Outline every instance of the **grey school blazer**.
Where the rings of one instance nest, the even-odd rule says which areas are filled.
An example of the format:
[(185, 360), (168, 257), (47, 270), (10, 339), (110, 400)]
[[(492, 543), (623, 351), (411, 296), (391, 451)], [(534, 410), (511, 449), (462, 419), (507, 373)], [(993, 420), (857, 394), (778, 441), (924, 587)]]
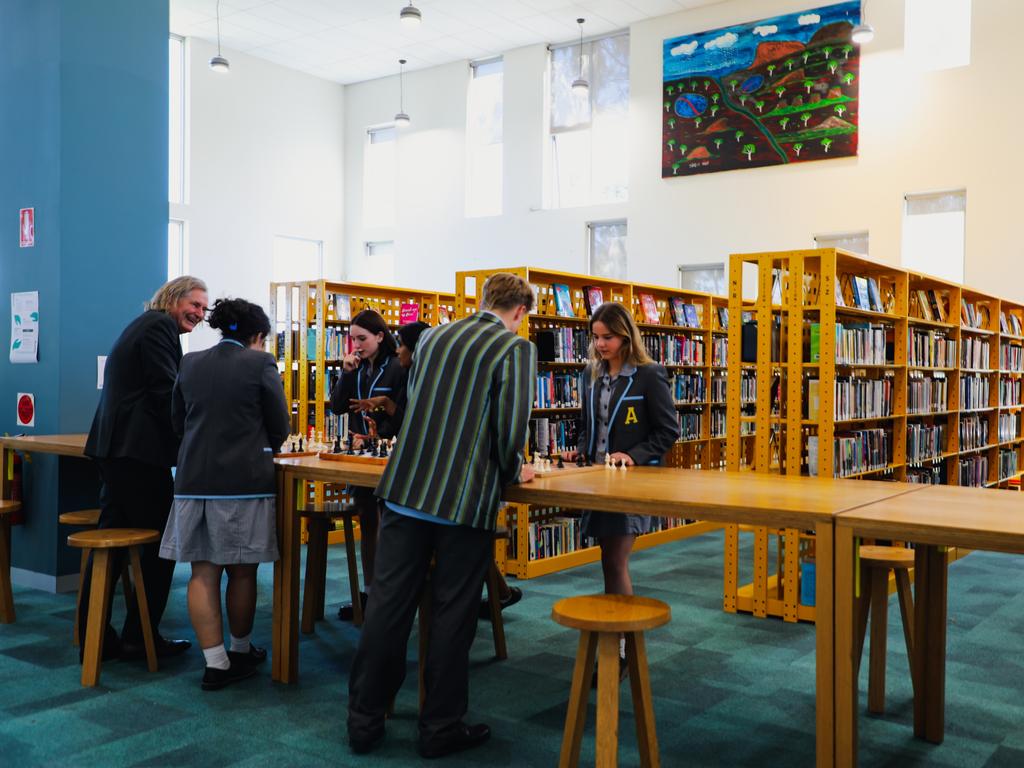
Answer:
[(281, 378), (273, 357), (268, 353), (246, 348), (236, 342), (225, 340), (209, 349), (184, 355), (173, 391), (171, 414), (174, 430), (183, 437), (178, 455), (175, 489), (175, 497), (249, 497), (275, 495), (276, 486), (273, 456), (290, 433), (290, 420)]
[(490, 313), (481, 312), (462, 320), (424, 332), (417, 344), (407, 386), (408, 405), (396, 448), (385, 469), (375, 493), (385, 500), (464, 525), (487, 530), (494, 530), (502, 487), (517, 480), (525, 444), (536, 376), (535, 348), (529, 341), (506, 330), (499, 318)]

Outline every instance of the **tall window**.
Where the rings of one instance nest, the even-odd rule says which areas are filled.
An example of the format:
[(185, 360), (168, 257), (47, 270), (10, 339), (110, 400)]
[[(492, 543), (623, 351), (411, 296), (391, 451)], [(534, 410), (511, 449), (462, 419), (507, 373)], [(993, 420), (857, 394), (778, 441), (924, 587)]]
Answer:
[(186, 139), (187, 135), (186, 126), (186, 67), (185, 42), (182, 37), (171, 35), (169, 41), (169, 143), (168, 161), (169, 179), (168, 197), (169, 203), (182, 204), (186, 203)]
[(186, 274), (186, 246), (185, 221), (171, 218), (168, 224), (168, 232), (167, 279), (170, 280)]
[(679, 287), (683, 290), (707, 292), (722, 296), (726, 294), (725, 283), (725, 270), (724, 263), (705, 263), (703, 264), (695, 264), (679, 265)]
[(869, 233), (865, 231), (814, 235), (815, 248), (837, 248), (864, 255), (869, 255)]
[(503, 60), (499, 58), (471, 63), (467, 103), (467, 167), (465, 213), (466, 217), (494, 216), (502, 213), (503, 155)]
[(971, 41), (971, 22), (972, 0), (906, 0), (905, 13), (905, 53), (912, 66), (924, 70), (939, 70), (970, 65)]
[(585, 94), (573, 93), (570, 84), (580, 76), (580, 43), (551, 48), (550, 53), (550, 120), (549, 124), (547, 206), (556, 208), (624, 201), (628, 199), (628, 152), (629, 58), (629, 37), (626, 32), (582, 43), (582, 76), (590, 84)]
[(627, 220), (620, 220), (588, 223), (588, 249), (589, 273), (595, 276), (619, 279), (625, 279), (627, 275)]
[(945, 192), (910, 195), (906, 196), (902, 244), (902, 265), (907, 269), (919, 271), (958, 283), (964, 283), (966, 194), (965, 189)]
[(363, 180), (363, 225), (368, 228), (394, 227), (396, 215), (396, 145), (397, 133), (395, 126), (372, 127), (367, 130), (367, 142), (364, 155)]
[(287, 236), (275, 236), (273, 242), (273, 259), (272, 282), (297, 282), (323, 278), (323, 241)]

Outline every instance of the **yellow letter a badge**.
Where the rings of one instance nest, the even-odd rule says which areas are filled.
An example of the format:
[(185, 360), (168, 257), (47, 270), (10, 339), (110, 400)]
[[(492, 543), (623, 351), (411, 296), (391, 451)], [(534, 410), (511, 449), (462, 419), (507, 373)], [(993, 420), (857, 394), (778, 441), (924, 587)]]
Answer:
[(635, 410), (634, 406), (629, 406), (627, 411), (626, 418), (624, 424), (627, 425), (634, 423), (638, 423), (638, 419)]

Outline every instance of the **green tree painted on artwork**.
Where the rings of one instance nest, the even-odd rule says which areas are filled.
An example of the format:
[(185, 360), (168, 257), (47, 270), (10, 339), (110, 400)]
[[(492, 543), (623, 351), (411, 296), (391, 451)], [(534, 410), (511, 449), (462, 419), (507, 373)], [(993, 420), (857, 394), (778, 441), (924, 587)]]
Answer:
[(716, 93), (712, 95), (712, 103), (717, 104), (720, 98), (720, 94)]
[(754, 104), (760, 114), (763, 110), (764, 105), (765, 107), (765, 102), (762, 100), (757, 100)]
[(694, 122), (697, 129), (699, 129), (703, 120), (701, 117), (696, 117)]
[(688, 148), (686, 144), (680, 144), (679, 147), (679, 151), (681, 156), (685, 156), (685, 154)]
[(822, 50), (825, 56), (826, 60), (828, 60), (831, 54), (835, 49), (831, 46), (823, 46)]
[(716, 105), (711, 106), (711, 116), (714, 117), (719, 109), (720, 108)]
[(851, 84), (855, 81), (856, 77), (852, 72), (845, 72), (842, 78), (842, 82), (847, 85)]
[(779, 120), (781, 130), (785, 131), (790, 120), (789, 117), (784, 117)]
[(709, 80), (703, 80), (703, 85), (706, 92), (709, 88), (711, 84)]
[(825, 153), (828, 153), (829, 149), (833, 142), (833, 139), (829, 138), (830, 137), (826, 137), (822, 139), (821, 143), (824, 149)]
[(678, 169), (684, 164), (680, 161), (675, 161), (671, 166), (673, 171), (673, 175), (677, 175)]
[(666, 112), (668, 112), (671, 106), (671, 102), (665, 100), (664, 104), (664, 108)]
[(809, 78), (803, 81), (803, 85), (806, 89), (808, 94), (809, 94), (815, 83), (815, 81)]
[(834, 60), (829, 62), (828, 66), (831, 73), (834, 75), (838, 68), (840, 64)]
[(674, 86), (670, 84), (667, 88), (667, 94), (668, 96), (672, 96), (674, 92)]
[(676, 144), (676, 140), (674, 139), (669, 139), (667, 143), (668, 149), (670, 153), (672, 153)]
[(739, 79), (731, 79), (729, 82), (731, 90), (734, 91), (739, 83)]
[(691, 83), (691, 89), (696, 90), (698, 86), (698, 82), (696, 80), (692, 80)]
[(805, 128), (806, 128), (808, 123), (812, 116), (810, 112), (805, 112), (801, 114), (800, 118)]
[(803, 148), (803, 144), (799, 142), (793, 144), (793, 148), (797, 156), (799, 157), (800, 153)]
[(776, 87), (775, 92), (778, 98), (781, 98), (785, 92), (785, 87), (780, 85)]
[(840, 104), (835, 106), (834, 109), (835, 113), (841, 118), (846, 111), (846, 107)]
[(675, 118), (671, 118), (666, 122), (668, 122), (668, 126), (670, 130), (674, 130), (675, 128), (676, 122)]
[(850, 54), (854, 49), (853, 45), (848, 43), (844, 45), (841, 50), (844, 54), (844, 58), (848, 59)]
[(811, 55), (812, 55), (810, 51), (805, 50), (801, 55), (805, 65), (806, 66)]
[(756, 146), (753, 144), (745, 144), (742, 149), (742, 153), (746, 155), (749, 163), (752, 159), (752, 155), (756, 152)]
[(747, 100), (748, 96), (745, 94), (741, 94), (739, 98), (741, 105), (745, 105), (745, 101)]
[(716, 138), (714, 141), (715, 146), (716, 150), (719, 150), (723, 142), (723, 138)]
[(773, 64), (771, 64), (767, 66), (767, 68), (768, 74), (770, 79), (773, 75), (774, 71), (777, 67), (777, 65)]
[(738, 144), (745, 134), (745, 132), (741, 130), (737, 130), (734, 135), (735, 139)]
[(793, 67), (796, 63), (794, 59), (790, 58), (785, 61), (785, 67), (786, 65), (788, 71), (792, 71)]

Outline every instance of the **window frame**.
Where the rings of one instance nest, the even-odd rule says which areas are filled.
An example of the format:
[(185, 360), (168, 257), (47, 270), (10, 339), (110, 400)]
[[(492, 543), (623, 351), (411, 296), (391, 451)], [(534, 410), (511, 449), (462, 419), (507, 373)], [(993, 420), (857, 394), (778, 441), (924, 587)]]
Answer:
[(726, 296), (727, 278), (725, 261), (720, 262), (710, 262), (677, 264), (677, 284), (680, 290), (690, 291), (699, 290), (684, 286), (684, 273), (716, 270), (721, 272), (722, 280), (722, 291), (709, 291), (709, 293)]
[(586, 231), (586, 253), (585, 274), (604, 279), (616, 279), (627, 280), (629, 263), (628, 252), (628, 244), (625, 250), (625, 263), (623, 267), (624, 274), (619, 277), (613, 277), (609, 278), (595, 274), (593, 262), (595, 249), (594, 229), (598, 227), (605, 227), (617, 225), (622, 225), (625, 229), (624, 238), (628, 239), (628, 217), (618, 217), (614, 218), (589, 220), (585, 223)]

